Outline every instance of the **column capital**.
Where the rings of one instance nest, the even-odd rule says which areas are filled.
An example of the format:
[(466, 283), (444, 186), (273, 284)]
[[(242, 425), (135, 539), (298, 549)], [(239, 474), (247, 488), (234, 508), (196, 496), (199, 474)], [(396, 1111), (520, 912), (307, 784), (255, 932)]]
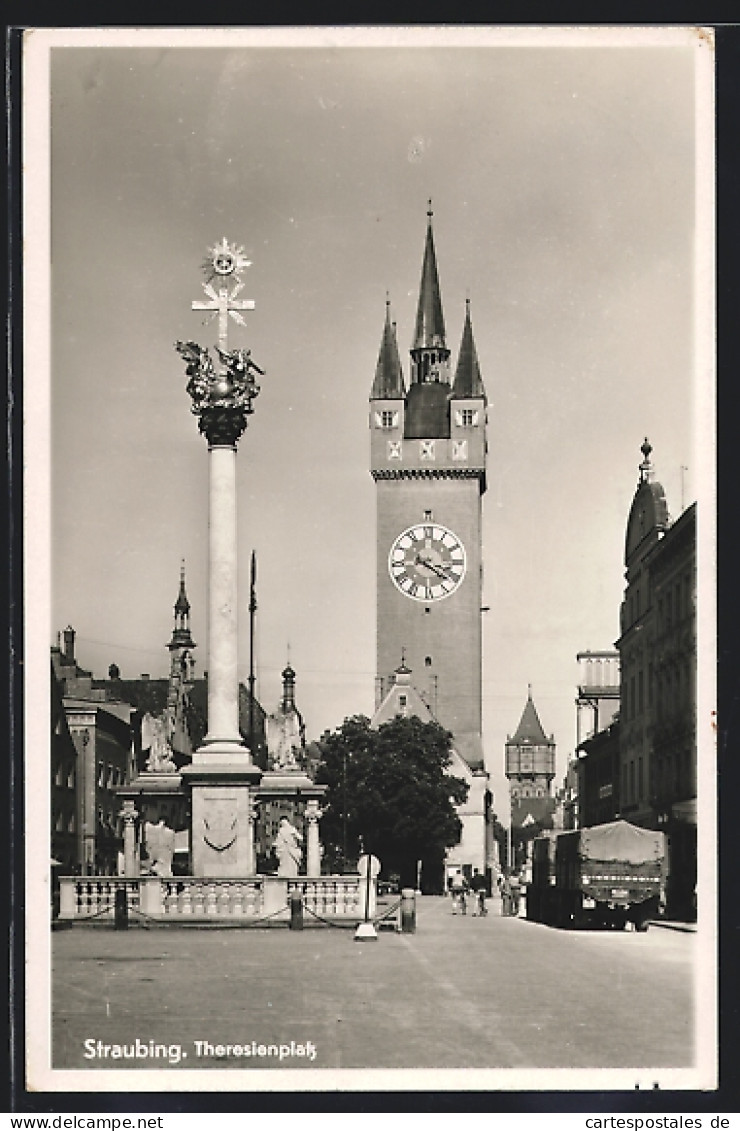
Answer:
[(134, 799), (123, 799), (122, 808), (119, 815), (120, 815), (125, 823), (131, 823), (136, 820), (139, 814), (135, 807)]
[(236, 449), (237, 443), (247, 427), (247, 410), (227, 407), (208, 407), (201, 412), (199, 420), (199, 430), (208, 440), (209, 448), (218, 447), (226, 447)]
[(323, 810), (319, 806), (317, 799), (310, 799), (306, 802), (305, 817), (310, 824), (314, 824), (320, 819), (323, 814)]

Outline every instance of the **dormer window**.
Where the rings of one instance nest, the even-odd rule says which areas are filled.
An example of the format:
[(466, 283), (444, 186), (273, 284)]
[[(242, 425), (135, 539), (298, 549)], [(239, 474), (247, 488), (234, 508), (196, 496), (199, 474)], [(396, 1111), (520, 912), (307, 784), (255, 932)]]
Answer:
[(458, 427), (474, 427), (478, 425), (479, 419), (479, 411), (471, 408), (455, 409), (455, 422)]

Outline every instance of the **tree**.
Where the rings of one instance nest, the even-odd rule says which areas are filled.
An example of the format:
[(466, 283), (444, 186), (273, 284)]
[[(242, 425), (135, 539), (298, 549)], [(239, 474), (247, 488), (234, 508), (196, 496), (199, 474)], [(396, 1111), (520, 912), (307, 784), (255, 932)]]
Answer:
[(467, 798), (468, 784), (449, 773), (451, 735), (435, 722), (425, 722), (415, 717), (397, 717), (373, 730), (366, 716), (354, 716), (347, 719), (337, 731), (325, 733), (320, 740), (321, 758), (316, 781), (328, 786), (321, 832), (328, 865), (339, 870), (346, 861), (355, 862), (360, 850), (370, 851), (380, 859), (385, 877), (396, 873), (404, 885), (415, 886), (417, 861), (422, 860), (423, 890), (440, 890), (445, 849), (459, 842), (461, 823), (454, 808)]

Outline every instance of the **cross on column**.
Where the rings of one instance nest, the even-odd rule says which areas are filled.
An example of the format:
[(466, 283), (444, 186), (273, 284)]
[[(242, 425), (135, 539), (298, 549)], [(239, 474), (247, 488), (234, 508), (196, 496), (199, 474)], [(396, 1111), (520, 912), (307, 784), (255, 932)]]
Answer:
[(203, 283), (203, 288), (210, 301), (193, 301), (191, 305), (193, 310), (203, 310), (209, 313), (207, 320), (218, 315), (218, 342), (220, 350), (227, 351), (228, 320), (229, 316), (240, 325), (247, 325), (240, 311), (255, 309), (255, 303), (251, 300), (237, 300), (237, 296), (243, 288), (244, 284), (239, 282), (230, 293), (227, 287), (220, 287), (217, 292), (209, 283)]

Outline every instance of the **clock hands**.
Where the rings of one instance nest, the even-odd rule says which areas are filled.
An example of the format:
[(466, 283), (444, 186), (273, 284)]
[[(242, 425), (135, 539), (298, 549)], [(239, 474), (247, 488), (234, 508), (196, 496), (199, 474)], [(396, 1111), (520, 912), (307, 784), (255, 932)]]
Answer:
[(449, 580), (446, 570), (439, 567), (428, 558), (424, 558), (417, 553), (415, 561), (415, 565), (422, 565), (431, 570), (444, 580)]

